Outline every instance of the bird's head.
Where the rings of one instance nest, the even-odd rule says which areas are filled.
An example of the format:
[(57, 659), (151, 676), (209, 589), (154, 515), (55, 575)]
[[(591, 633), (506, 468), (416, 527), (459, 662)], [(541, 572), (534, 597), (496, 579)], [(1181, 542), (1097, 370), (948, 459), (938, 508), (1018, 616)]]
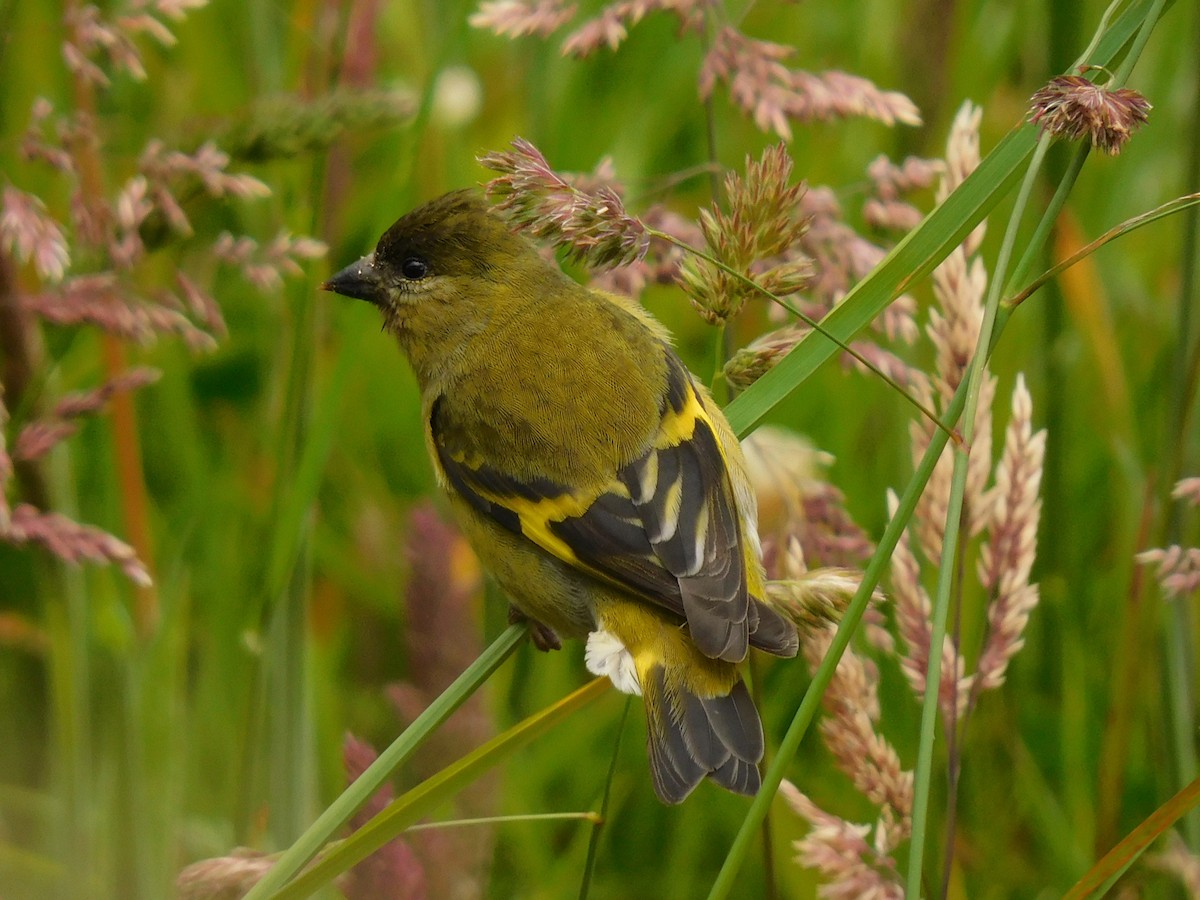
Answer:
[(405, 214), (384, 233), (373, 252), (336, 273), (321, 286), (325, 290), (370, 302), (384, 312), (386, 326), (400, 335), (408, 327), (419, 327), (421, 320), (455, 318), (468, 321), (491, 316), (489, 306), (502, 302), (523, 279), (540, 277), (548, 267), (525, 239), (511, 232), (505, 222), (474, 192), (466, 190), (449, 193)]

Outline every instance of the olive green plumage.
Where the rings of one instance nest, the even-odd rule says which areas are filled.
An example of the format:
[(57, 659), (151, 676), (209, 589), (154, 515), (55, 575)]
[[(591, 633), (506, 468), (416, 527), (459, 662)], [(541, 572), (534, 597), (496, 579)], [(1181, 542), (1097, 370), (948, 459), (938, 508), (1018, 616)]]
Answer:
[(376, 304), (414, 369), (421, 390), (427, 449), (468, 540), (520, 613), (567, 636), (589, 637), (588, 666), (644, 697), (648, 721), (648, 747), (656, 791), (665, 802), (680, 802), (705, 775), (732, 791), (756, 792), (764, 743), (759, 718), (736, 669), (750, 645), (787, 657), (798, 649), (795, 628), (763, 602), (754, 502), (739, 445), (719, 409), (677, 358), (662, 327), (632, 301), (579, 286), (546, 261), (472, 193), (456, 191), (401, 217), (382, 237), (374, 253), (334, 275), (325, 288)]

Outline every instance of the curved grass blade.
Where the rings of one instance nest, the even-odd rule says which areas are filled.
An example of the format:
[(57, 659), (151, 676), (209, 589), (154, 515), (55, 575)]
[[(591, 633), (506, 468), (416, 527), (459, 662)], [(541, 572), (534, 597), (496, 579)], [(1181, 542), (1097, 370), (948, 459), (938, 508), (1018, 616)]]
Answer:
[(589, 892), (603, 826), (607, 820), (612, 788), (619, 762), (621, 741), (632, 703), (632, 697), (627, 697), (618, 726), (609, 768), (605, 783), (599, 815), (593, 827), (589, 841), (583, 876), (578, 900), (587, 900)]
[[(1037, 128), (1029, 124), (1021, 124), (1007, 135), (956, 190), (888, 253), (872, 273), (851, 289), (842, 302), (821, 321), (824, 329), (846, 343), (913, 283), (930, 273), (1000, 201), (1023, 171), (1023, 165), (1037, 142)], [(772, 369), (731, 402), (725, 411), (736, 433), (746, 435), (816, 369), (838, 351), (836, 346), (815, 331), (804, 339)], [(1136, 32), (1154, 4), (1152, 0), (1135, 3), (1105, 31), (1088, 63), (1109, 66)]]
[(1178, 197), (1149, 211), (1123, 221), (1041, 274), (1018, 292), (1003, 301), (1002, 306), (1012, 309), (1018, 306), (1048, 282), (1116, 238), (1163, 218), (1200, 204), (1200, 192)]
[(281, 856), (279, 861), (247, 895), (247, 900), (260, 900), (277, 891), (328, 843), (351, 817), (411, 755), (437, 726), (443, 722), (485, 682), (516, 648), (525, 635), (526, 626), (514, 625), (508, 628), (370, 765), (317, 819)]
[(1065, 896), (1063, 900), (1082, 900), (1095, 896), (1102, 896), (1157, 838), (1164, 834), (1172, 825), (1200, 803), (1200, 777), (1191, 782), (1154, 812), (1108, 852), (1077, 882)]
[(395, 800), (359, 830), (332, 849), (307, 870), (272, 896), (276, 900), (306, 897), (386, 844), (470, 783), (575, 712), (605, 693), (610, 682), (600, 676), (561, 700), (506, 731)]
[[(1016, 127), (982, 162), (975, 172), (880, 262), (879, 266), (850, 292), (841, 304), (822, 321), (824, 326), (844, 341), (873, 318), (910, 283), (933, 269), (980, 221), (1021, 174), (1023, 163), (1037, 143), (1034, 127), (1024, 124)], [(752, 836), (764, 819), (772, 799), (813, 718), (820, 699), (857, 624), (945, 444), (947, 431), (936, 431), (866, 569), (859, 588), (788, 729), (778, 752), (709, 892), (710, 900), (727, 897), (749, 848)], [(731, 423), (738, 435), (745, 435), (837, 349), (815, 332), (799, 343), (783, 360), (725, 408)], [(1113, 61), (1150, 15), (1159, 15), (1156, 0), (1137, 2), (1104, 31), (1089, 62), (1101, 65)], [(948, 407), (944, 423), (955, 424), (966, 402), (965, 381)], [(1002, 329), (1008, 315), (1001, 315), (996, 330)]]

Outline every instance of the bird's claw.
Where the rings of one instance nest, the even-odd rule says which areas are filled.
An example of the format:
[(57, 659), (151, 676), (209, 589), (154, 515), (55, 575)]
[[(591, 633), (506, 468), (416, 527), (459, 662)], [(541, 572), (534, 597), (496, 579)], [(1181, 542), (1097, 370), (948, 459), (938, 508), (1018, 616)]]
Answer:
[(534, 645), (539, 651), (546, 652), (554, 650), (560, 650), (562, 645), (561, 640), (555, 631), (550, 627), (528, 616), (515, 607), (510, 605), (508, 613), (508, 620), (510, 624), (528, 623), (530, 637)]

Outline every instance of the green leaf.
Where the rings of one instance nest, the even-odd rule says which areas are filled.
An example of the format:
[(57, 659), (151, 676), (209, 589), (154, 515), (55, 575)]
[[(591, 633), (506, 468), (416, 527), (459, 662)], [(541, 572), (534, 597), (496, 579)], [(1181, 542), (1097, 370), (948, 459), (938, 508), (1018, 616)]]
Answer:
[[(822, 327), (844, 342), (848, 342), (912, 284), (931, 272), (993, 209), (1023, 171), (1023, 165), (1037, 142), (1037, 128), (1027, 123), (1017, 126), (995, 147), (968, 178), (914, 230), (892, 249), (870, 275), (853, 287), (840, 304), (823, 319)], [(812, 333), (799, 343), (783, 360), (729, 404), (725, 412), (735, 432), (742, 436), (753, 430), (769, 413), (839, 349), (819, 333)], [(1105, 32), (1091, 58), (1092, 63), (1109, 67), (1136, 31), (1152, 6), (1152, 0), (1136, 3)]]
[(514, 625), (507, 629), (366, 769), (282, 855), (279, 861), (247, 895), (247, 900), (259, 900), (278, 890), (324, 846), (434, 730), (479, 688), (516, 648), (527, 632), (524, 626)]
[(273, 896), (277, 900), (306, 897), (382, 847), (496, 765), (514, 754), (537, 737), (547, 732), (568, 716), (606, 693), (610, 680), (603, 677), (595, 679), (561, 700), (506, 731), (395, 800), (350, 837), (341, 842), (301, 875)]
[(1102, 896), (1157, 838), (1164, 834), (1172, 825), (1200, 803), (1200, 777), (1190, 783), (1148, 817), (1098, 861), (1072, 888), (1065, 896), (1064, 900), (1082, 900), (1094, 896)]

